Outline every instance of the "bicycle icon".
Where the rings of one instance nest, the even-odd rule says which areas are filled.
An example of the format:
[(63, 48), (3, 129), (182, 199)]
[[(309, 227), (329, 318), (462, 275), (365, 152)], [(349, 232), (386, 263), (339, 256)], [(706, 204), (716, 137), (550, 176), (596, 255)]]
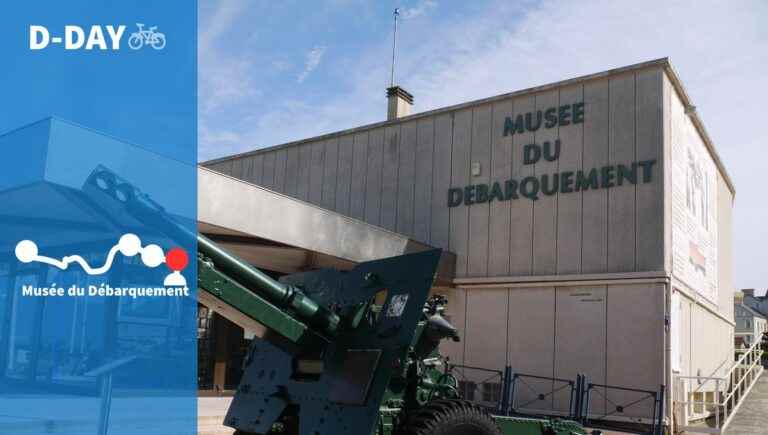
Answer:
[(131, 34), (128, 40), (128, 44), (131, 49), (136, 50), (141, 49), (144, 45), (148, 45), (157, 50), (162, 50), (166, 44), (166, 37), (164, 33), (156, 32), (157, 26), (152, 26), (145, 30), (145, 25), (141, 23), (136, 23), (138, 31)]

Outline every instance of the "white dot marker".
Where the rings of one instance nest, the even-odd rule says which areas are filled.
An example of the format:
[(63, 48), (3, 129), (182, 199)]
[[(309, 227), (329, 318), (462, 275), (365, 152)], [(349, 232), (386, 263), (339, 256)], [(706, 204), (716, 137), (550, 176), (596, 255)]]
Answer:
[(130, 257), (137, 255), (141, 249), (141, 242), (139, 237), (134, 234), (128, 233), (122, 236), (119, 241), (118, 244), (120, 252), (125, 256)]
[(21, 240), (16, 246), (15, 250), (15, 254), (18, 260), (23, 263), (29, 263), (34, 261), (38, 254), (38, 247), (33, 241), (29, 240)]
[(141, 249), (141, 258), (143, 263), (148, 267), (154, 268), (162, 264), (165, 260), (165, 256), (163, 251), (161, 247), (154, 244), (150, 244)]

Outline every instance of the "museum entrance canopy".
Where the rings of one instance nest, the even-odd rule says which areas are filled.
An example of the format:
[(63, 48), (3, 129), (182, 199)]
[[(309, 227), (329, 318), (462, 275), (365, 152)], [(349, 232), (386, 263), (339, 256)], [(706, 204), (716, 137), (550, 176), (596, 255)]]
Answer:
[[(198, 171), (198, 222), (200, 231), (210, 236), (229, 250), (258, 267), (282, 273), (291, 273), (314, 268), (333, 267), (344, 270), (351, 268), (355, 263), (427, 250), (433, 247), (396, 233), (267, 189), (199, 166)], [(437, 285), (447, 285), (452, 281), (456, 256), (444, 250), (437, 278)]]
[[(241, 180), (198, 166), (198, 230), (225, 248), (258, 268), (284, 274), (329, 267), (349, 271), (356, 263), (427, 250), (434, 248), (404, 236)], [(198, 301), (242, 328), (246, 337), (261, 336), (265, 331), (261, 325), (232, 306), (202, 289), (198, 292)], [(456, 258), (451, 252), (443, 251), (435, 285), (451, 285)]]

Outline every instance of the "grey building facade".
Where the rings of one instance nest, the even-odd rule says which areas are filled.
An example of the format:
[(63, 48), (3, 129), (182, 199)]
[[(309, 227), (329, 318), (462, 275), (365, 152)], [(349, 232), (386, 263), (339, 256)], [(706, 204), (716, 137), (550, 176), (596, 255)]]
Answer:
[(763, 335), (768, 329), (768, 321), (763, 314), (742, 303), (736, 303), (734, 312), (735, 328), (735, 343), (737, 347), (749, 347), (761, 340)]
[[(731, 216), (734, 188), (679, 79), (666, 59), (643, 63), (210, 161), (202, 165), (208, 169), (455, 254), (452, 279), (442, 281), (434, 291), (448, 295), (451, 320), (460, 328), (464, 341), (444, 347), (454, 363), (492, 369), (509, 366), (517, 373), (572, 379), (581, 372), (592, 382), (655, 390), (664, 384), (672, 401), (689, 394), (675, 389), (675, 375), (716, 375), (726, 369), (733, 356), (733, 295), (731, 263)], [(531, 410), (567, 411), (567, 393), (555, 393), (536, 401), (536, 392), (520, 392), (523, 403), (529, 393)], [(613, 391), (592, 402), (590, 412), (600, 416), (611, 410), (611, 403), (631, 399), (630, 394)], [(640, 405), (613, 416), (618, 419), (645, 421), (651, 405)], [(546, 389), (548, 381), (531, 381), (533, 389)], [(666, 408), (668, 422), (673, 418), (674, 405)]]

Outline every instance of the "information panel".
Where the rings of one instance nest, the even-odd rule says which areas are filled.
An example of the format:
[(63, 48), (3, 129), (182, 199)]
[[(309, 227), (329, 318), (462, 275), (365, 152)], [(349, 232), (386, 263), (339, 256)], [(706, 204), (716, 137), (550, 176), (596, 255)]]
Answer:
[(697, 130), (684, 111), (679, 101), (675, 98), (672, 105), (673, 122), (671, 151), (672, 201), (672, 254), (673, 272), (675, 277), (712, 302), (716, 302), (718, 294), (717, 282), (718, 270), (717, 247), (718, 240), (717, 191), (717, 169)]

